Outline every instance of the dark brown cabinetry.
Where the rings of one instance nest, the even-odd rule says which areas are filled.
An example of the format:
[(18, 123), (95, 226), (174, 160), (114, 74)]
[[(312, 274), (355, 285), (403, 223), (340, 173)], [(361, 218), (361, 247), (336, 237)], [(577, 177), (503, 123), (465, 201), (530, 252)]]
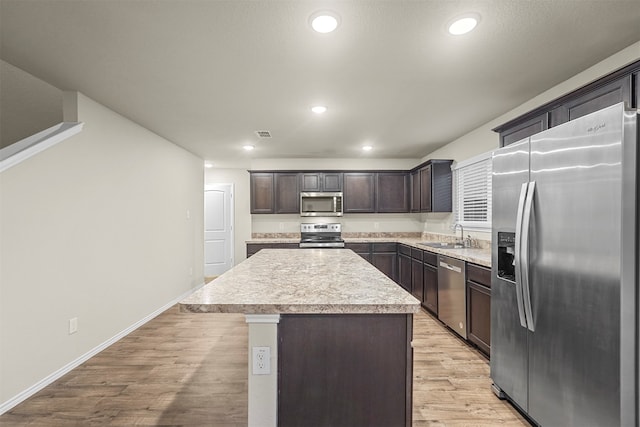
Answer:
[(423, 263), (424, 269), (423, 273), (424, 289), (424, 297), (423, 306), (437, 316), (438, 312), (438, 282), (437, 259), (437, 255), (433, 253), (425, 251)]
[(569, 100), (557, 107), (551, 110), (550, 117), (551, 127), (567, 122), (615, 104), (625, 101), (629, 102), (632, 98), (632, 75), (628, 75), (601, 86)]
[(297, 173), (275, 172), (258, 172), (250, 174), (250, 213), (255, 214), (294, 213), (299, 213), (299, 179)]
[(527, 119), (520, 123), (514, 125), (500, 135), (501, 146), (505, 146), (516, 142), (540, 132), (549, 128), (549, 114), (547, 113), (540, 114), (542, 115)]
[(420, 188), (421, 190), (420, 181), (420, 171), (419, 170), (410, 173), (411, 181), (411, 209), (410, 207), (411, 212), (420, 212)]
[(376, 212), (381, 213), (398, 213), (409, 212), (410, 197), (409, 186), (409, 175), (404, 172), (378, 172), (376, 175)]
[(411, 346), (413, 319), (412, 314), (304, 314), (298, 315), (286, 314), (281, 316), (278, 326), (278, 391), (278, 426), (411, 426), (412, 414), (412, 373), (413, 358)]
[(274, 173), (252, 173), (250, 176), (250, 205), (252, 214), (271, 214), (275, 212), (275, 198)]
[(635, 95), (633, 95), (633, 100), (631, 105), (637, 108), (640, 106), (640, 70), (637, 71), (632, 74), (632, 79), (633, 85), (635, 88)]
[(275, 203), (274, 208), (276, 214), (293, 213), (300, 213), (299, 181), (297, 173), (274, 173), (275, 187)]
[(350, 249), (371, 263), (371, 252), (370, 243), (345, 243), (345, 249)]
[(370, 243), (352, 243), (345, 243), (345, 248), (352, 250), (365, 259), (390, 278), (395, 281), (398, 282), (397, 251), (397, 243), (392, 242)]
[(410, 175), (412, 184), (411, 195), (411, 212), (452, 212), (452, 173), (451, 168), (452, 160), (429, 160), (412, 171)]
[(299, 243), (271, 243), (267, 244), (263, 243), (246, 243), (246, 254), (247, 258), (253, 255), (262, 249), (295, 249), (299, 248)]
[[(300, 192), (343, 192), (343, 213), (409, 213), (412, 201), (411, 177), (407, 171), (325, 172), (279, 171), (250, 171), (251, 214), (288, 214), (300, 212)], [(420, 188), (419, 183), (416, 189), (419, 198)], [(415, 201), (419, 209), (420, 198)], [(416, 175), (419, 179), (421, 173), (417, 170)], [(430, 191), (433, 186), (429, 184)]]
[(491, 330), (491, 270), (475, 264), (467, 263), (467, 314), (468, 340), (474, 344), (483, 352), (488, 355), (490, 354)]
[(432, 191), (431, 187), (432, 181), (432, 166), (429, 164), (422, 168), (419, 173), (420, 175), (420, 186), (421, 190), (420, 195), (420, 212), (432, 212)]
[(413, 296), (419, 300), (422, 304), (424, 300), (423, 266), (423, 252), (421, 249), (411, 248), (411, 292)]
[(340, 172), (305, 172), (300, 174), (301, 176), (301, 191), (312, 192), (337, 192), (342, 191), (343, 174)]
[(398, 244), (398, 284), (407, 291), (410, 292), (412, 291), (412, 285), (411, 280), (412, 274), (412, 270), (411, 247), (403, 244)]
[(374, 213), (376, 209), (376, 191), (375, 180), (376, 174), (372, 172), (345, 172), (343, 176), (344, 183), (343, 196), (343, 209), (344, 213)]
[(412, 293), (416, 298), (420, 300), (422, 306), (432, 313), (437, 316), (438, 312), (438, 285), (437, 262), (437, 254), (412, 247), (406, 245), (398, 244), (398, 282), (403, 288)]
[(547, 129), (615, 104), (623, 101), (630, 108), (638, 108), (640, 100), (640, 83), (638, 76), (640, 72), (640, 61), (636, 61), (597, 80), (545, 104), (492, 130), (500, 133), (500, 146), (508, 145)]
[(372, 246), (371, 263), (390, 278), (397, 282), (397, 243), (373, 243)]

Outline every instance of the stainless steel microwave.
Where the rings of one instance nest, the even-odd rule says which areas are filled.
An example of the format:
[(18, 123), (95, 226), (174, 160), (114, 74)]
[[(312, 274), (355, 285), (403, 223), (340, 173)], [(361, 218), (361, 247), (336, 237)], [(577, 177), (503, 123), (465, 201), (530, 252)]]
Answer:
[(308, 217), (331, 216), (343, 216), (343, 192), (301, 192), (300, 195), (300, 215)]

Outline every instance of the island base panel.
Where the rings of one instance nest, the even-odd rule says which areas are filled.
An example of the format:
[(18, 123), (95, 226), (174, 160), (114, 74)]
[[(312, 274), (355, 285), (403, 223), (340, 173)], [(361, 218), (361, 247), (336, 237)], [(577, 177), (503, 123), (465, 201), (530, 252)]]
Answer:
[(282, 315), (278, 328), (278, 425), (282, 427), (308, 425), (319, 426), (377, 426), (392, 427), (411, 426), (412, 394), (412, 314), (323, 314), (311, 315)]

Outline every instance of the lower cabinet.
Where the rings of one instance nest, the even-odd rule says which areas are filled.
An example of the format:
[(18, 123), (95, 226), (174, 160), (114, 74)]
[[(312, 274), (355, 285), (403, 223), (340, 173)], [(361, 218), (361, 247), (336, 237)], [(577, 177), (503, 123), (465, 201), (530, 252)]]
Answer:
[(365, 259), (371, 264), (371, 251), (369, 243), (345, 243), (345, 249), (350, 249)]
[(412, 295), (416, 298), (423, 304), (424, 300), (423, 268), (423, 251), (420, 249), (411, 248), (411, 291)]
[(246, 245), (246, 254), (247, 258), (253, 255), (262, 249), (294, 249), (299, 248), (299, 243), (248, 243)]
[(398, 247), (398, 284), (407, 291), (411, 293), (412, 287), (411, 279), (412, 277), (412, 260), (410, 255), (411, 249), (409, 246), (400, 244)]
[(467, 263), (467, 314), (468, 340), (474, 344), (483, 352), (487, 355), (490, 355), (491, 330), (491, 270), (484, 267), (469, 263)]
[(423, 273), (424, 291), (424, 295), (423, 306), (432, 313), (437, 316), (438, 314), (438, 282), (437, 259), (437, 255), (433, 253), (425, 252), (423, 265), (424, 267)]
[(398, 281), (397, 266), (397, 243), (372, 243), (372, 250), (370, 262), (377, 268), (393, 280), (397, 282)]
[(278, 388), (278, 426), (411, 426), (412, 416), (413, 352), (411, 346), (413, 334), (413, 314), (286, 314), (281, 316), (278, 326), (277, 384)]
[(365, 259), (390, 278), (397, 282), (398, 280), (397, 243), (393, 242), (385, 242), (381, 243), (345, 243), (345, 248), (352, 250)]

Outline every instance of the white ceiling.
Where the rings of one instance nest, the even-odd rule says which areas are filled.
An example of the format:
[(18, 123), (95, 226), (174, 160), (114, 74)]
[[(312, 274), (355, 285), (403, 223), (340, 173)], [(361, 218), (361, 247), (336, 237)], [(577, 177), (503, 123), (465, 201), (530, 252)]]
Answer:
[[(513, 0), (331, 1), (97, 0), (0, 0), (1, 58), (63, 90), (77, 90), (207, 160), (254, 158), (419, 158), (513, 108), (640, 39), (640, 0)], [(316, 34), (307, 23), (310, 15), (325, 8), (339, 13), (342, 23), (335, 33)], [(475, 31), (463, 37), (446, 34), (445, 24), (455, 16), (476, 11), (483, 18)], [(317, 102), (330, 108), (324, 116), (316, 116), (308, 109)], [(272, 139), (258, 139), (256, 130), (270, 130)], [(251, 154), (241, 150), (245, 142), (257, 145)], [(364, 155), (359, 148), (368, 143), (375, 149)]]

